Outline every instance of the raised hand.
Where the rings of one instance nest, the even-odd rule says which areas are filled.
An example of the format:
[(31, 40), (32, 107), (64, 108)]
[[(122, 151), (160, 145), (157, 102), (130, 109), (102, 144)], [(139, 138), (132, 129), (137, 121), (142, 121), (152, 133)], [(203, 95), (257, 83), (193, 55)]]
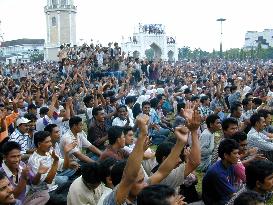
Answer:
[(59, 156), (57, 155), (56, 154), (54, 149), (51, 154), (51, 158), (52, 157), (54, 161), (58, 161), (59, 160)]
[(149, 137), (147, 136), (144, 142), (143, 147), (144, 153), (152, 144), (152, 143)]
[(194, 111), (194, 108), (192, 103), (188, 101), (187, 100), (185, 107), (186, 108), (182, 110), (182, 116), (188, 121), (192, 120), (193, 115)]
[(47, 167), (42, 164), (42, 162), (40, 162), (40, 165), (38, 169), (38, 174), (43, 174), (47, 173), (50, 167)]
[(181, 195), (177, 195), (175, 198), (175, 205), (186, 205), (187, 203), (188, 202), (184, 202), (185, 197), (184, 197)]
[(196, 106), (195, 108), (191, 119), (187, 121), (187, 126), (190, 131), (194, 131), (198, 130), (199, 126), (200, 128), (201, 120), (201, 116), (198, 111)]
[(149, 120), (149, 116), (145, 114), (141, 114), (137, 116), (136, 121), (139, 127), (148, 125)]
[(185, 144), (187, 143), (189, 130), (187, 127), (183, 126), (181, 127), (176, 127), (175, 130), (175, 135), (177, 139), (181, 141), (181, 142)]
[(29, 176), (30, 168), (28, 165), (24, 167), (22, 171), (21, 176), (23, 179), (28, 180)]
[(64, 146), (64, 152), (67, 153), (69, 152), (77, 146), (77, 142), (75, 141), (71, 142), (73, 143), (67, 144)]

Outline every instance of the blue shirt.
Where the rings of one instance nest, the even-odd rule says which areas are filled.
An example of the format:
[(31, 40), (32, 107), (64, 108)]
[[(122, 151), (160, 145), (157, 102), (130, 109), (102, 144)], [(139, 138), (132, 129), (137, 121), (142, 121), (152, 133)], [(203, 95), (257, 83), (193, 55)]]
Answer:
[(202, 183), (202, 196), (203, 200), (206, 205), (224, 205), (230, 200), (232, 196), (236, 191), (234, 187), (235, 179), (234, 167), (232, 166), (227, 167), (229, 168), (224, 167), (222, 160), (219, 160), (210, 167), (204, 177)]

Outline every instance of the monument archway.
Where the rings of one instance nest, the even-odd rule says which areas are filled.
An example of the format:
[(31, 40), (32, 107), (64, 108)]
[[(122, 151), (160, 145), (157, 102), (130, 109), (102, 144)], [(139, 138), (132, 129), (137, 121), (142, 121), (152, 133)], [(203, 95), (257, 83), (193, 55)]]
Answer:
[(162, 55), (162, 50), (161, 49), (157, 44), (153, 43), (149, 46), (153, 49), (154, 53), (154, 59), (160, 59)]
[(174, 52), (170, 50), (168, 53), (168, 61), (174, 61)]

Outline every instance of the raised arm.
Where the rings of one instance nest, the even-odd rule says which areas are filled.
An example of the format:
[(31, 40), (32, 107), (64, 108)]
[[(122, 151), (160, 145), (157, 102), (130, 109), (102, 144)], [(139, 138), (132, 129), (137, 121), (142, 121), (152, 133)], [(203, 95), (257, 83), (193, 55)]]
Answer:
[(140, 133), (135, 145), (135, 146), (127, 161), (125, 169), (124, 169), (122, 178), (120, 184), (118, 185), (118, 189), (115, 197), (117, 204), (121, 204), (125, 201), (128, 196), (130, 190), (138, 175), (141, 166), (141, 162), (143, 158), (144, 148), (144, 142), (148, 139), (147, 134), (148, 132), (147, 125), (149, 118), (147, 115), (140, 115), (137, 119), (137, 123), (140, 129)]
[(170, 154), (168, 155), (167, 159), (163, 161), (163, 162), (160, 166), (157, 172), (154, 173), (150, 178), (151, 185), (152, 184), (157, 184), (161, 182), (164, 178), (166, 178), (175, 167), (182, 151), (184, 147), (187, 142), (188, 136), (188, 132), (189, 130), (185, 127), (177, 127), (175, 130), (175, 135), (177, 139), (176, 143)]

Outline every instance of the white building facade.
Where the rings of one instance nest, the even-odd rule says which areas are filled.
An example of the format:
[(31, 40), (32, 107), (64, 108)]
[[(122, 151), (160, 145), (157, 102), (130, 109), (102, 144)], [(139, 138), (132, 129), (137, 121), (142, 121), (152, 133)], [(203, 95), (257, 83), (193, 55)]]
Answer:
[(6, 64), (13, 63), (18, 63), (22, 62), (23, 63), (30, 62), (30, 55), (34, 52), (43, 53), (44, 51), (44, 44), (45, 40), (43, 39), (19, 39), (15, 40), (2, 42), (0, 49), (0, 55), (5, 62)]
[(152, 48), (154, 52), (154, 59), (161, 59), (165, 61), (178, 61), (178, 50), (176, 41), (175, 37), (168, 36), (166, 35), (165, 26), (161, 24), (147, 24), (143, 25), (139, 24), (138, 32), (133, 33), (133, 36), (128, 38), (128, 40), (122, 39), (121, 49), (131, 57), (143, 59), (147, 58), (145, 52), (147, 50)]
[(71, 46), (76, 45), (76, 17), (77, 9), (74, 5), (74, 0), (47, 0), (47, 5), (43, 8), (46, 15), (47, 35), (45, 46), (45, 60), (58, 60), (57, 54), (61, 45), (66, 44), (70, 44)]
[(261, 32), (255, 31), (248, 31), (245, 35), (245, 41), (244, 48), (249, 49), (253, 48), (257, 48), (259, 44), (260, 44), (262, 48), (264, 48), (273, 47), (273, 29), (265, 29), (265, 30)]

